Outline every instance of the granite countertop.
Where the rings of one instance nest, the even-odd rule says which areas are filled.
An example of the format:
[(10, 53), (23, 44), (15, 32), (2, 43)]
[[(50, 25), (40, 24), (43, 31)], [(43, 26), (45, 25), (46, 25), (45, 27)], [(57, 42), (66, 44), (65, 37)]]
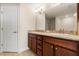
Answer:
[(79, 36), (77, 35), (73, 35), (69, 34), (57, 33), (47, 32), (43, 32), (33, 31), (28, 32), (30, 33), (42, 35), (49, 36), (53, 37), (66, 39), (69, 40), (79, 41)]

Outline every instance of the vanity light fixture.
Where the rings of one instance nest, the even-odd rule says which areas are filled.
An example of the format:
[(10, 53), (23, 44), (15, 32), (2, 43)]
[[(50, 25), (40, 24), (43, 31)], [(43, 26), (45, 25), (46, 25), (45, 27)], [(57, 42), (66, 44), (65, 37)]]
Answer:
[(41, 7), (37, 9), (36, 8), (35, 13), (41, 14), (45, 13), (44, 10), (45, 12), (45, 8), (43, 7)]

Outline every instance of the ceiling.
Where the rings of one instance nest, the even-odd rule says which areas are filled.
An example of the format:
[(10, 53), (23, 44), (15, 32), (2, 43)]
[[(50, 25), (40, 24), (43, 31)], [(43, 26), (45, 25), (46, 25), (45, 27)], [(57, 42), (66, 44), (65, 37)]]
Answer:
[(47, 15), (51, 17), (51, 16), (55, 16), (62, 15), (68, 13), (72, 13), (76, 12), (76, 3), (31, 3), (29, 4), (33, 12), (34, 13), (40, 11), (41, 11), (41, 7)]
[(31, 3), (29, 4), (33, 12), (38, 11), (42, 6), (42, 8), (47, 4), (43, 3)]
[(76, 12), (76, 4), (74, 3), (60, 3), (62, 4), (58, 4), (58, 5), (54, 7), (50, 6), (52, 7), (46, 9), (45, 13), (49, 16), (57, 16), (69, 13), (71, 13), (71, 14)]

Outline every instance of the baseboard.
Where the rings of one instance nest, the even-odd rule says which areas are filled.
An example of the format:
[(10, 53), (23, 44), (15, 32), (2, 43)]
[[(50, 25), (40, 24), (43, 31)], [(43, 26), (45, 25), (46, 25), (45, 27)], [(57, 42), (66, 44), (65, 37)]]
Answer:
[(21, 53), (29, 49), (30, 48), (25, 48), (27, 49), (22, 49), (17, 52), (20, 53)]
[(18, 51), (1, 51), (4, 53), (8, 52), (9, 53), (18, 53)]
[(0, 53), (4, 52), (13, 53), (21, 53), (29, 49), (30, 48), (24, 48), (26, 49), (21, 49), (17, 51), (0, 51)]
[(1, 54), (3, 51), (0, 51)]

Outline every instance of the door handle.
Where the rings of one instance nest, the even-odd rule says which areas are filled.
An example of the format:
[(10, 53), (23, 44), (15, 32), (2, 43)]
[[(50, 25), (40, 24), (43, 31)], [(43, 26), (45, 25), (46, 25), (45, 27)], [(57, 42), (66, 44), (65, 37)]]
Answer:
[(13, 33), (17, 33), (15, 30)]

